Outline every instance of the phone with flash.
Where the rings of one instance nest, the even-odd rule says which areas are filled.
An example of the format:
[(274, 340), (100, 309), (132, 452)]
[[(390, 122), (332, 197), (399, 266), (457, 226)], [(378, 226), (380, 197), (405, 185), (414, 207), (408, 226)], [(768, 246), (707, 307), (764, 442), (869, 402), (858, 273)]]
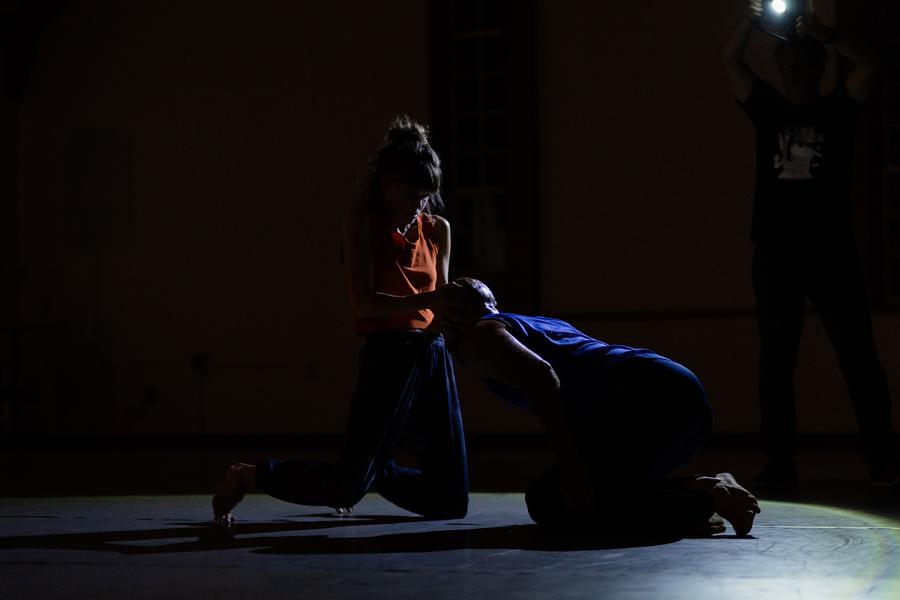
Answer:
[(788, 41), (797, 38), (796, 25), (798, 17), (802, 15), (806, 8), (806, 0), (764, 0), (762, 14), (756, 25), (758, 29), (780, 39)]

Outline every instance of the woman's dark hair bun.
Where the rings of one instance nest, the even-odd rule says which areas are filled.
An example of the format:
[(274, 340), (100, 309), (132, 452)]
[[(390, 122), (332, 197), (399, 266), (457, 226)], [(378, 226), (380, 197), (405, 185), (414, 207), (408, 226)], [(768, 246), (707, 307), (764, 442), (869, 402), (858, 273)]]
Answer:
[(428, 144), (427, 136), (428, 132), (426, 128), (406, 115), (400, 115), (393, 120), (386, 135), (385, 143), (391, 144)]
[(381, 189), (382, 177), (386, 175), (400, 179), (419, 190), (430, 192), (427, 208), (428, 212), (441, 212), (443, 208), (440, 192), (442, 176), (440, 158), (428, 142), (428, 131), (426, 127), (415, 121), (405, 114), (401, 114), (392, 120), (381, 146), (370, 159), (370, 170), (368, 183), (363, 194), (362, 205), (383, 210), (384, 202)]

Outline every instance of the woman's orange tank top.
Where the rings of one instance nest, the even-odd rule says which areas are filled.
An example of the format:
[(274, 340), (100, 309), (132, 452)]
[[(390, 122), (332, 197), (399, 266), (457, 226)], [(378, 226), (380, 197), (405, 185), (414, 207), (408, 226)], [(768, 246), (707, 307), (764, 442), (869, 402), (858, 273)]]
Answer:
[[(437, 278), (437, 259), (440, 248), (435, 239), (436, 230), (434, 220), (428, 215), (419, 213), (416, 223), (418, 238), (413, 244), (397, 231), (391, 233), (386, 220), (377, 217), (372, 219), (373, 282), (375, 291), (400, 296), (404, 296), (435, 290)], [(426, 329), (433, 319), (433, 311), (426, 309), (417, 312), (386, 317), (356, 319), (356, 332), (363, 336), (383, 331)]]

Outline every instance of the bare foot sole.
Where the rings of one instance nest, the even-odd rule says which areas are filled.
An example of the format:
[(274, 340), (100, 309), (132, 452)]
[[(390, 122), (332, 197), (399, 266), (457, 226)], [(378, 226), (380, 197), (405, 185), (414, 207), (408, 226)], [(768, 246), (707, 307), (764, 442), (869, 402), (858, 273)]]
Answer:
[(756, 497), (750, 492), (739, 484), (730, 473), (719, 473), (713, 478), (702, 478), (715, 480), (710, 491), (713, 501), (713, 507), (716, 512), (730, 522), (737, 535), (742, 536), (746, 535), (751, 531), (755, 517), (761, 511)]
[(255, 476), (255, 466), (244, 463), (237, 463), (229, 467), (224, 481), (215, 493), (212, 499), (212, 505), (215, 523), (228, 526), (235, 521), (231, 512), (240, 502), (252, 486)]

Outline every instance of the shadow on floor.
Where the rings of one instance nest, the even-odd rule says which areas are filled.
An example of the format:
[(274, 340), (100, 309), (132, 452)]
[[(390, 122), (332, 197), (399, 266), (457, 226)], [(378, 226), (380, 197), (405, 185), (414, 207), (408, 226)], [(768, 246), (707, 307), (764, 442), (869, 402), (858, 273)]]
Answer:
[[(369, 517), (339, 518), (310, 521), (287, 521), (238, 524), (227, 530), (207, 522), (179, 523), (179, 527), (103, 532), (54, 534), (8, 537), (0, 537), (0, 549), (50, 549), (113, 552), (131, 555), (196, 552), (243, 549), (262, 554), (355, 554), (414, 553), (466, 549), (511, 549), (550, 551), (578, 551), (663, 545), (678, 541), (682, 537), (671, 534), (631, 534), (605, 535), (550, 531), (533, 524), (492, 527), (478, 527), (463, 523), (449, 523), (435, 522), (435, 527), (454, 527), (450, 529), (393, 533), (373, 536), (331, 537), (324, 535), (272, 535), (278, 534), (370, 525), (385, 525), (411, 523), (429, 523), (423, 517), (373, 516)], [(320, 518), (331, 515), (308, 515)]]

